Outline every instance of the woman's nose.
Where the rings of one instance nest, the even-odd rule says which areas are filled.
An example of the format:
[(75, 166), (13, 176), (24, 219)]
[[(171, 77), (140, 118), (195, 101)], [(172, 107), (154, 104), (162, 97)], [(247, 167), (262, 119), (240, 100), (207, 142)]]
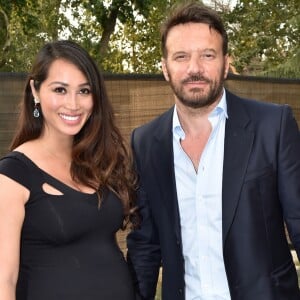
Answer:
[(79, 106), (78, 95), (77, 93), (69, 93), (66, 98), (67, 98), (66, 101), (66, 106), (67, 108), (75, 110), (78, 109)]

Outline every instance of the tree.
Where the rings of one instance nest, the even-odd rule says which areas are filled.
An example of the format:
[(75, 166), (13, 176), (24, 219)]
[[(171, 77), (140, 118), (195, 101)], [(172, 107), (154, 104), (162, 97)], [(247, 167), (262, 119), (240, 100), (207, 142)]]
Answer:
[(138, 15), (144, 17), (148, 17), (149, 10), (155, 0), (113, 0), (109, 1), (93, 0), (71, 0), (70, 4), (72, 16), (78, 20), (77, 28), (73, 28), (70, 36), (80, 40), (85, 47), (90, 50), (96, 60), (100, 63), (104, 61), (108, 54), (112, 52), (119, 56), (121, 54), (115, 49), (110, 49), (109, 43), (116, 28), (116, 24), (119, 23), (120, 27), (127, 22), (134, 24)]
[(251, 74), (271, 74), (270, 70), (277, 70), (277, 75), (290, 76), (300, 76), (299, 65), (294, 65), (288, 62), (295, 60), (299, 53), (300, 28), (299, 15), (300, 2), (297, 0), (284, 0), (280, 1), (274, 0), (239, 0), (233, 10), (223, 14), (227, 22), (230, 43), (231, 53), (234, 58), (234, 64), (236, 68), (240, 73)]
[[(96, 61), (105, 71), (117, 73), (160, 73), (160, 51), (159, 26), (169, 6), (180, 0), (55, 0), (51, 1), (39, 0), (16, 0), (12, 1), (0, 0), (0, 71), (28, 71), (34, 56), (39, 48), (47, 41), (59, 38), (68, 38), (78, 42), (89, 51)], [(299, 62), (299, 49), (298, 44), (300, 39), (299, 0), (238, 0), (234, 6), (234, 0), (206, 0), (213, 8), (219, 11), (225, 21), (229, 33), (230, 51), (234, 65), (238, 72), (244, 74), (292, 77), (300, 77)]]
[[(119, 30), (112, 36), (111, 41), (112, 46), (107, 59), (104, 62), (104, 69), (113, 72), (152, 73), (161, 73), (161, 68), (160, 63), (161, 59), (159, 26), (165, 16), (165, 12), (178, 0), (160, 1), (162, 0), (153, 0), (151, 8), (147, 11), (147, 17), (136, 14), (135, 20), (129, 19), (128, 18), (124, 24), (119, 24)], [(110, 63), (115, 54), (118, 59), (115, 64)]]
[(25, 0), (23, 1), (18, 1), (14, 4), (10, 1), (0, 0), (0, 52), (1, 56), (0, 63), (0, 68), (2, 68), (6, 63), (6, 57), (10, 47), (11, 43), (11, 39), (10, 28), (11, 30), (10, 22), (13, 11), (14, 5), (17, 9), (18, 8), (25, 4)]
[[(116, 64), (122, 56), (123, 59), (128, 53), (120, 51), (118, 43), (110, 42), (115, 31), (115, 36), (120, 36), (116, 30), (116, 24), (118, 24), (118, 28), (123, 28), (129, 35), (129, 29), (128, 24), (135, 26), (136, 22), (142, 18), (145, 25), (150, 9), (161, 1), (165, 6), (170, 1), (158, 0), (62, 0), (47, 1), (39, 0), (18, 0), (12, 1), (0, 0), (0, 23), (7, 23), (4, 30), (0, 31), (0, 36), (7, 37), (5, 41), (12, 41), (6, 49), (7, 55), (2, 55), (3, 62), (0, 66), (0, 70), (5, 71), (27, 71), (37, 50), (47, 41), (59, 38), (68, 38), (76, 41), (86, 48), (95, 59), (99, 65), (104, 65), (107, 70), (115, 70)], [(120, 66), (119, 71), (125, 71), (125, 67)], [(1, 15), (2, 10), (6, 13)], [(116, 63), (111, 66), (114, 60)], [(141, 23), (137, 26), (142, 27)]]
[(32, 63), (32, 60), (38, 49), (47, 41), (57, 39), (63, 26), (68, 26), (68, 20), (60, 11), (63, 1), (61, 0), (46, 1), (40, 0), (20, 0), (10, 1), (0, 0), (0, 12), (7, 17), (5, 25), (0, 32), (5, 38), (2, 43), (1, 51), (1, 59), (0, 69), (3, 71), (27, 71)]
[(282, 78), (282, 77), (287, 78), (300, 78), (300, 48), (298, 48), (297, 52), (291, 58), (279, 65), (277, 65), (273, 68), (270, 68), (262, 72), (263, 77), (264, 76)]

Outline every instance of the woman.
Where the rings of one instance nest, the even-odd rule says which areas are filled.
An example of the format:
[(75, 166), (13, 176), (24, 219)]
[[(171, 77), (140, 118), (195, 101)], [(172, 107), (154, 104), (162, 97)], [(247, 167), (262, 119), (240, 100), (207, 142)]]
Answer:
[(114, 120), (112, 108), (107, 96), (103, 80), (95, 63), (85, 50), (72, 41), (58, 41), (47, 44), (40, 50), (26, 83), (25, 92), (16, 133), (11, 145), (11, 152), (0, 161), (0, 300), (82, 300), (134, 300), (132, 284), (123, 255), (116, 242), (115, 234), (128, 220), (135, 189), (135, 179), (130, 156)]

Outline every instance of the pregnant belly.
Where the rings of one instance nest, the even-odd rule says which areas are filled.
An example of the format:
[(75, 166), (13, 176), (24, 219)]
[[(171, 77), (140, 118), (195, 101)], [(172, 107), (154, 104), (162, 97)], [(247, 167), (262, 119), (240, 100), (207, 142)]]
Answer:
[(102, 262), (96, 261), (92, 264), (88, 265), (79, 264), (71, 266), (40, 267), (30, 268), (21, 268), (18, 281), (17, 290), (17, 300), (83, 300), (113, 300), (129, 300), (133, 299), (133, 292), (132, 283), (126, 263), (123, 258), (116, 257), (115, 261), (110, 258), (109, 262), (102, 261)]

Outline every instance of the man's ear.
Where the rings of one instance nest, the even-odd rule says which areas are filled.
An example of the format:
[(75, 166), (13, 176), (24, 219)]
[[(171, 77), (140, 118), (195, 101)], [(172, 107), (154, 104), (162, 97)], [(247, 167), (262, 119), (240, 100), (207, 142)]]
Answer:
[(162, 66), (162, 70), (164, 77), (166, 81), (169, 81), (169, 76), (166, 64), (166, 61), (163, 57), (161, 61)]
[(225, 62), (224, 66), (225, 64), (224, 73), (224, 79), (226, 79), (229, 71), (230, 63), (230, 59), (228, 54), (226, 54), (224, 58), (225, 58)]

